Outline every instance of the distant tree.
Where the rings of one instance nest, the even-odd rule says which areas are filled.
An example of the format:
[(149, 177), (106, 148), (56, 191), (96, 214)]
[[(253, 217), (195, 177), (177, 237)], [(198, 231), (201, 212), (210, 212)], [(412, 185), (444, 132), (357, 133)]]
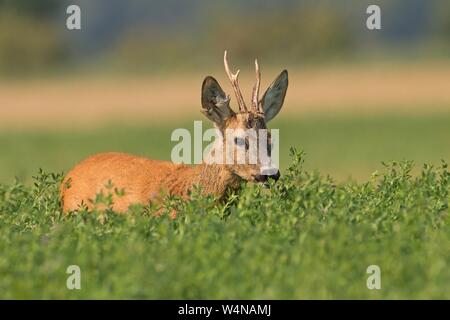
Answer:
[(51, 16), (55, 15), (59, 5), (57, 0), (42, 0), (38, 1), (18, 0), (0, 0), (0, 75), (2, 76), (14, 74), (15, 75), (27, 74), (39, 72), (46, 72), (52, 67), (61, 63), (67, 56), (67, 52), (65, 43), (59, 28), (55, 28), (55, 19)]
[(63, 5), (63, 1), (53, 0), (41, 0), (37, 1), (29, 0), (0, 0), (0, 10), (4, 9), (15, 10), (18, 14), (23, 15), (30, 15), (36, 17), (46, 17), (53, 16), (59, 8)]
[(438, 17), (437, 27), (437, 31), (441, 36), (447, 43), (448, 44), (450, 44), (450, 3), (444, 3), (446, 4), (442, 4), (437, 8), (439, 12)]

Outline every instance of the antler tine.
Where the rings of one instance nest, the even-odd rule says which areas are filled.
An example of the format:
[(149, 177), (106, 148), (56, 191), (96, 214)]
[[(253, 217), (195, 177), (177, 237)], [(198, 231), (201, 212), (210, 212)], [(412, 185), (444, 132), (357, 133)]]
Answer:
[(252, 110), (255, 112), (263, 112), (262, 108), (260, 108), (259, 99), (260, 80), (261, 76), (259, 66), (257, 59), (255, 59), (255, 68), (256, 78), (256, 82), (253, 88), (252, 97)]
[(239, 70), (234, 74), (231, 72), (228, 64), (227, 57), (227, 52), (225, 49), (224, 56), (224, 62), (225, 70), (227, 74), (232, 85), (232, 87), (235, 93), (239, 107), (240, 112), (246, 112), (247, 110), (242, 94), (239, 87), (238, 76), (240, 72), (240, 70)]

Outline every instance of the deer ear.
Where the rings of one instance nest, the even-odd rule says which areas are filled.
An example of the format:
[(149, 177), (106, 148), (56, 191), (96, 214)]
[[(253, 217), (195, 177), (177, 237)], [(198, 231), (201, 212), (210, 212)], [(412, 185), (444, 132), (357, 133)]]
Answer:
[(288, 86), (288, 74), (287, 70), (283, 70), (280, 74), (275, 80), (269, 87), (266, 91), (261, 101), (265, 116), (265, 121), (268, 122), (276, 116), (282, 108), (286, 94)]
[(203, 80), (201, 101), (202, 103), (202, 108), (201, 112), (209, 119), (220, 126), (223, 126), (225, 120), (235, 115), (235, 114), (229, 105), (230, 100), (229, 96), (227, 96), (218, 83), (212, 76), (208, 76)]

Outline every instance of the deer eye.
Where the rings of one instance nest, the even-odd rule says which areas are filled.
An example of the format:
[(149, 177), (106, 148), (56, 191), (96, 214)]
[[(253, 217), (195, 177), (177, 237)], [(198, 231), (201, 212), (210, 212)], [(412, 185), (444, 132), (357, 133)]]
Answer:
[(234, 140), (235, 144), (239, 146), (243, 146), (245, 145), (245, 141), (244, 139), (239, 137), (235, 137)]
[(235, 136), (234, 141), (237, 146), (244, 147), (244, 145), (247, 150), (248, 148), (248, 144), (246, 139), (238, 137), (236, 137)]

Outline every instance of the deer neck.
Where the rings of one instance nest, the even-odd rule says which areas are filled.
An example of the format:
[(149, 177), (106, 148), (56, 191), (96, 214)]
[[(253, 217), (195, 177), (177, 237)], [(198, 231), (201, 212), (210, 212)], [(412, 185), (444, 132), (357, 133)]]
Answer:
[(170, 193), (180, 195), (187, 199), (189, 191), (196, 185), (200, 187), (203, 194), (212, 194), (221, 197), (225, 196), (227, 190), (237, 190), (240, 186), (242, 179), (232, 172), (229, 165), (217, 163), (213, 161), (208, 161), (214, 159), (214, 150), (222, 147), (220, 140), (216, 140), (217, 145), (211, 149), (210, 153), (206, 157), (206, 162), (197, 165), (191, 166), (182, 165), (170, 175), (170, 180), (165, 183)]
[(203, 163), (198, 166), (199, 174), (197, 178), (196, 184), (200, 185), (205, 194), (214, 194), (220, 196), (224, 196), (229, 189), (235, 190), (239, 188), (241, 182), (241, 178), (232, 172), (226, 165), (214, 164), (209, 164)]
[(170, 179), (164, 182), (170, 194), (176, 194), (187, 198), (188, 194), (188, 191), (192, 189), (194, 185), (198, 185), (200, 187), (203, 194), (212, 194), (221, 197), (225, 196), (227, 190), (235, 190), (239, 188), (241, 180), (241, 178), (233, 173), (226, 165), (201, 163), (201, 164), (193, 166), (182, 166), (172, 174)]
[[(204, 194), (213, 194), (220, 197), (225, 196), (228, 190), (236, 190), (240, 187), (242, 179), (232, 171), (230, 165), (222, 163), (216, 161), (215, 156), (217, 150), (223, 150), (223, 145), (224, 141), (216, 138), (214, 145), (204, 159), (204, 162), (198, 165), (193, 169), (196, 175), (193, 185), (199, 185), (203, 191)], [(216, 131), (220, 131), (216, 124)]]

